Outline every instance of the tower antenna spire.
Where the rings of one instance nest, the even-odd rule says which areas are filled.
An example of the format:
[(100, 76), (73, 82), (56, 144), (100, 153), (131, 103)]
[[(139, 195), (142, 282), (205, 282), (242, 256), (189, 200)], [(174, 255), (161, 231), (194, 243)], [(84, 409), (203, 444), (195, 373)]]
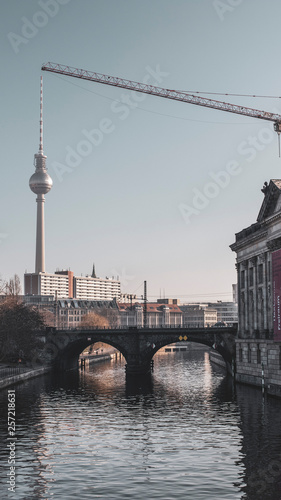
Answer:
[(40, 95), (40, 136), (39, 149), (39, 153), (42, 153), (43, 155), (43, 76), (41, 76)]

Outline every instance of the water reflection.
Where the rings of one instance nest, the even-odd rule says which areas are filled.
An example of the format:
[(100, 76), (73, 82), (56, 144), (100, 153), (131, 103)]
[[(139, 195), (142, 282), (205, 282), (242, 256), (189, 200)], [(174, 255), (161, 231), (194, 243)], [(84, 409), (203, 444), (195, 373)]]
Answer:
[[(262, 397), (260, 390), (238, 385), (234, 394), (231, 379), (225, 377), (223, 372), (212, 367), (207, 356), (200, 351), (191, 353), (169, 353), (155, 357), (154, 373), (145, 379), (125, 379), (123, 360), (96, 365), (82, 372), (73, 372), (31, 380), (16, 387), (17, 408), (17, 499), (75, 498), (78, 494), (81, 499), (102, 498), (117, 500), (126, 498), (139, 499), (147, 498), (164, 500), (190, 498), (197, 500), (238, 499), (253, 500), (257, 498), (280, 500), (281, 444), (280, 415), (281, 401)], [(7, 440), (7, 390), (0, 392), (1, 422), (0, 431), (1, 443)], [(0, 453), (0, 459), (3, 466), (0, 476), (6, 481), (8, 451), (4, 446)]]
[(153, 377), (152, 372), (143, 376), (134, 376), (126, 375), (126, 397), (128, 398), (134, 396), (147, 396), (153, 394)]
[(244, 493), (243, 499), (255, 500), (256, 498), (267, 500), (280, 500), (281, 496), (281, 428), (280, 424), (281, 416), (281, 401), (270, 397), (263, 397), (260, 389), (250, 388), (240, 385), (236, 387), (237, 401), (241, 417), (241, 429), (243, 433), (242, 450), (245, 469), (244, 481), (246, 485), (241, 489)]

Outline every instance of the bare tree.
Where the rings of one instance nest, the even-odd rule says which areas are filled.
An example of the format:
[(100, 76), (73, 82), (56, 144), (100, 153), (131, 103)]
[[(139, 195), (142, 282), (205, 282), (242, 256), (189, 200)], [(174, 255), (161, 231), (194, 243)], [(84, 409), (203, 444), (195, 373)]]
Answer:
[(103, 327), (108, 328), (109, 326), (109, 322), (106, 317), (94, 312), (90, 312), (90, 313), (84, 316), (81, 322), (81, 326), (83, 327), (96, 328), (94, 327), (100, 328), (98, 327), (103, 328)]
[(18, 275), (16, 273), (13, 278), (9, 278), (11, 279), (5, 283), (4, 287), (4, 291), (5, 295), (14, 297), (18, 297), (21, 293), (21, 288), (20, 279)]
[(54, 312), (48, 309), (44, 309), (46, 308), (42, 309), (38, 309), (38, 311), (42, 318), (45, 325), (45, 326), (50, 327), (55, 327), (56, 325), (56, 320)]
[(10, 361), (18, 359), (20, 357), (29, 362), (36, 351), (36, 349), (41, 345), (35, 332), (44, 328), (44, 323), (38, 311), (25, 305), (14, 297), (10, 296), (0, 304), (0, 357), (6, 361)]
[(6, 283), (0, 275), (0, 295), (6, 295)]
[(120, 324), (120, 320), (119, 315), (117, 309), (115, 309), (103, 307), (101, 310), (101, 315), (105, 317), (108, 321), (110, 327), (112, 328), (116, 328)]

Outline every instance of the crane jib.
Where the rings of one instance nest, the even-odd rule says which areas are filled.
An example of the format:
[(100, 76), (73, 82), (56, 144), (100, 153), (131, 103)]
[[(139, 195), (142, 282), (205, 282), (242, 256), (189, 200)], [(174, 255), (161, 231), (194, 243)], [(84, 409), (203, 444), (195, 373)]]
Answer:
[(167, 89), (133, 81), (80, 69), (49, 62), (43, 65), (41, 70), (86, 80), (139, 92), (170, 99), (223, 111), (274, 122), (274, 129), (279, 135), (281, 131), (281, 115), (264, 111), (215, 100), (206, 98), (180, 91)]

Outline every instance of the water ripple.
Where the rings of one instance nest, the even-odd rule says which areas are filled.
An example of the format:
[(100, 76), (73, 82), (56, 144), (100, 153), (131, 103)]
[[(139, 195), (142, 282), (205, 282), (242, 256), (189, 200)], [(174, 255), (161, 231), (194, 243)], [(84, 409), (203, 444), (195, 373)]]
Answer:
[[(265, 484), (264, 497), (277, 500), (280, 475), (270, 476), (270, 460), (281, 458), (280, 401), (263, 402), (260, 391), (239, 386), (236, 397), (231, 384), (220, 371), (213, 370), (203, 352), (189, 353), (177, 353), (167, 356), (160, 355), (155, 358), (155, 368), (151, 380), (137, 384), (125, 383), (124, 365), (121, 361), (100, 364), (80, 374), (69, 373), (60, 378), (52, 376), (31, 380), (17, 387), (17, 499), (31, 499), (48, 500), (52, 498), (81, 499), (131, 500), (156, 499), (229, 500), (240, 499), (255, 500)], [(3, 480), (7, 475), (7, 449), (0, 450), (0, 459), (4, 466), (0, 474)], [(0, 429), (4, 442), (7, 430), (4, 417)], [(6, 392), (0, 394), (1, 408), (5, 408)], [(255, 486), (255, 470), (259, 470), (259, 490)], [(276, 424), (268, 427), (267, 422)]]

